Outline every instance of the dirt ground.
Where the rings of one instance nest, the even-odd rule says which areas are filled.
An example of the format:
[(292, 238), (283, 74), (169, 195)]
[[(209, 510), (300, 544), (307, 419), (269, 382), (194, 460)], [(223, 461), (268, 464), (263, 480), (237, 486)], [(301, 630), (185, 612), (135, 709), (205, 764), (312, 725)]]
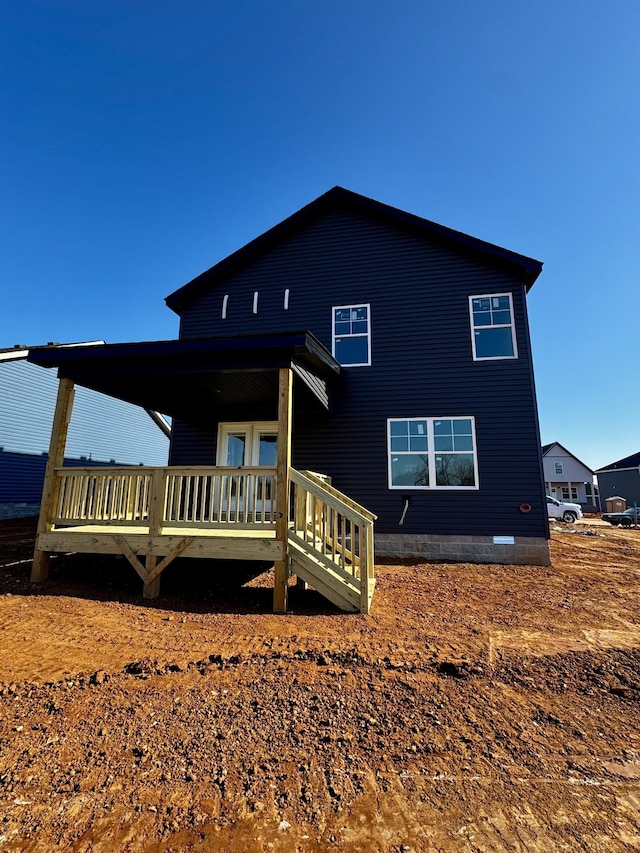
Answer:
[(290, 614), (271, 615), (271, 578), (236, 566), (231, 577), (195, 561), (177, 562), (163, 574), (163, 596), (152, 602), (141, 600), (141, 584), (125, 560), (75, 556), (54, 558), (50, 580), (36, 588), (28, 580), (34, 520), (0, 524), (0, 851), (256, 851), (623, 851), (640, 847), (640, 531), (582, 525), (553, 532), (551, 568), (460, 564), (380, 566), (372, 615), (342, 615), (314, 593), (292, 590)]

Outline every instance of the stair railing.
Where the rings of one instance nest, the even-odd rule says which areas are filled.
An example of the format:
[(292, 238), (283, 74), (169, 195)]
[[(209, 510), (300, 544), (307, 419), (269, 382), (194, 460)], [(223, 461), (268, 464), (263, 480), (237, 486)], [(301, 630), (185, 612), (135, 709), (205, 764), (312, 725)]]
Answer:
[(345, 575), (349, 585), (359, 590), (361, 612), (368, 613), (374, 589), (375, 578), (373, 527), (376, 516), (328, 483), (322, 476), (311, 472), (301, 472), (290, 469), (291, 493), (290, 537), (299, 544), (313, 552), (321, 562), (338, 575)]

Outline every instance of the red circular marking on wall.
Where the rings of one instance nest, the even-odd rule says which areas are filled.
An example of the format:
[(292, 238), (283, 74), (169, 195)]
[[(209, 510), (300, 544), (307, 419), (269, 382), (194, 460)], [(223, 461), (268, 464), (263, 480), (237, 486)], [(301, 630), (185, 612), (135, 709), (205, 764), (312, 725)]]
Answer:
[(521, 503), (519, 508), (522, 513), (529, 513), (531, 510), (531, 505), (527, 503)]

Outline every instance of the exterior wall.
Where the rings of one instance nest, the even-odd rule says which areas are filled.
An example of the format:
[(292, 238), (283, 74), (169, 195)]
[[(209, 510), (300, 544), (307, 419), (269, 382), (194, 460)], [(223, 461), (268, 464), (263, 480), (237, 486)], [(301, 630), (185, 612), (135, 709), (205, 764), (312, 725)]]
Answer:
[[(587, 493), (586, 483), (593, 484), (594, 477), (593, 472), (559, 445), (555, 444), (543, 457), (543, 465), (546, 493), (559, 500), (576, 501), (581, 504), (590, 504), (590, 498)], [(577, 498), (563, 498), (562, 487), (568, 488), (571, 496), (571, 486), (577, 490)], [(556, 463), (562, 464), (563, 468), (562, 474), (556, 473), (555, 468)]]
[[(524, 289), (514, 275), (461, 252), (389, 225), (343, 211), (325, 214), (229, 277), (228, 282), (201, 294), (182, 312), (180, 333), (182, 338), (310, 329), (330, 351), (332, 343), (332, 306), (366, 303), (371, 305), (372, 367), (345, 368), (328, 415), (294, 403), (293, 466), (329, 474), (335, 486), (378, 514), (378, 534), (503, 535), (546, 538), (548, 528)], [(389, 490), (387, 476), (387, 418), (474, 416), (479, 468), (479, 490)], [(473, 362), (468, 296), (512, 292), (519, 359)], [(215, 457), (215, 425), (203, 423), (198, 425), (175, 425), (171, 458), (173, 464), (197, 464)], [(405, 495), (411, 499), (402, 527), (400, 523)], [(228, 294), (227, 319), (220, 319), (224, 295)], [(215, 420), (235, 420), (227, 412), (217, 412)], [(255, 291), (259, 293), (257, 314), (251, 313)], [(289, 311), (283, 307), (285, 289), (289, 289)], [(531, 512), (520, 512), (521, 504), (530, 504)]]
[[(0, 362), (0, 504), (29, 503), (37, 510), (40, 499), (57, 393), (58, 381), (55, 373), (21, 359)], [(142, 409), (84, 388), (77, 388), (66, 448), (65, 465), (105, 464), (162, 465), (167, 464), (168, 440)]]
[(599, 472), (597, 475), (602, 505), (604, 509), (606, 499), (613, 496), (619, 496), (625, 498), (627, 502), (627, 506), (633, 506), (636, 502), (640, 507), (640, 468), (606, 472)]
[[(567, 500), (571, 502), (577, 502), (581, 504), (589, 502), (585, 483), (567, 480), (556, 480), (546, 481), (545, 485), (547, 494), (559, 500)], [(569, 497), (563, 496), (563, 487), (569, 490)], [(577, 495), (575, 498), (571, 496), (575, 488)], [(555, 475), (556, 479), (560, 475)]]

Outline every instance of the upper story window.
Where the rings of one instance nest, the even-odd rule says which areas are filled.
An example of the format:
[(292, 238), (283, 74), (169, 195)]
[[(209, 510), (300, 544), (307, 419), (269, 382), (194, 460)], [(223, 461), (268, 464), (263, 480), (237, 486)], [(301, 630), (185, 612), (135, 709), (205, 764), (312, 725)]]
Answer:
[(332, 353), (335, 359), (343, 366), (369, 366), (371, 362), (371, 340), (370, 307), (369, 303), (360, 305), (340, 306), (333, 308), (332, 338)]
[(513, 318), (513, 310), (512, 297), (510, 293), (469, 296), (472, 338), (473, 356), (474, 360), (483, 360), (513, 358), (517, 358), (517, 348)]
[(563, 465), (562, 463), (556, 462), (554, 466), (555, 474), (563, 475)]
[(441, 488), (458, 489), (463, 488), (478, 489), (478, 482), (474, 419), (470, 417), (454, 417), (450, 418), (413, 418), (388, 420), (388, 443), (389, 489), (420, 488), (424, 489)]

